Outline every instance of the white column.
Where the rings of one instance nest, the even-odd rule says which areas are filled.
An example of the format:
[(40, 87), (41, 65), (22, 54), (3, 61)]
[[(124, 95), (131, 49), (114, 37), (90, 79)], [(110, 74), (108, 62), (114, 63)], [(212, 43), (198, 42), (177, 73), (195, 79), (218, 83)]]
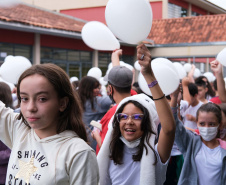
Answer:
[(40, 34), (36, 33), (35, 34), (35, 39), (33, 40), (35, 40), (34, 44), (34, 48), (33, 51), (34, 55), (33, 60), (34, 58), (33, 63), (34, 64), (40, 64), (40, 53), (41, 55), (40, 46)]
[(207, 58), (206, 61), (206, 72), (210, 71), (209, 70), (209, 58)]
[(98, 67), (98, 51), (96, 50), (93, 51), (92, 65), (94, 67)]
[(191, 3), (189, 3), (188, 10), (188, 15), (186, 16), (191, 17), (192, 15), (192, 7)]
[(162, 0), (162, 19), (167, 19), (168, 17), (168, 0)]

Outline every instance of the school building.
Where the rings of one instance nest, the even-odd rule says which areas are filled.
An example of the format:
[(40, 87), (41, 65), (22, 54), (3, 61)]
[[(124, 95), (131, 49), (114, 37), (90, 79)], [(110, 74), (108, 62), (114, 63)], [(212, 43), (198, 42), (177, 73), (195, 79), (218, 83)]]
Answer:
[[(104, 75), (111, 60), (111, 51), (97, 51), (90, 48), (82, 41), (81, 34), (82, 27), (89, 20), (82, 17), (76, 18), (70, 15), (66, 15), (63, 10), (59, 10), (55, 7), (56, 12), (42, 8), (38, 5), (21, 4), (14, 7), (8, 8), (0, 8), (0, 65), (4, 60), (7, 55), (21, 55), (26, 57), (34, 64), (50, 62), (58, 65), (64, 69), (70, 76), (76, 76), (79, 78), (86, 75), (90, 68), (96, 66), (100, 68)], [(215, 6), (211, 6), (205, 10), (206, 14), (201, 16), (189, 16), (177, 18), (170, 18), (164, 19), (163, 11), (160, 18), (155, 18), (155, 9), (153, 4), (160, 4), (163, 10), (165, 0), (160, 1), (151, 1), (154, 18), (152, 28), (148, 38), (153, 40), (153, 44), (148, 44), (153, 58), (158, 57), (164, 57), (168, 58), (172, 61), (178, 61), (183, 63), (188, 62), (194, 63), (202, 72), (209, 71), (209, 62), (213, 60), (219, 51), (226, 47), (226, 37), (225, 33), (226, 23), (226, 17), (225, 10)], [(132, 65), (136, 60), (136, 46), (125, 43), (120, 41), (123, 52), (122, 60)], [(188, 8), (196, 7), (198, 5), (194, 5), (190, 2)], [(54, 4), (58, 6), (58, 1), (54, 0)], [(193, 12), (192, 9), (188, 9), (187, 12)], [(46, 1), (47, 4), (52, 1)], [(39, 0), (40, 3), (45, 1)], [(169, 0), (168, 4), (173, 1)]]

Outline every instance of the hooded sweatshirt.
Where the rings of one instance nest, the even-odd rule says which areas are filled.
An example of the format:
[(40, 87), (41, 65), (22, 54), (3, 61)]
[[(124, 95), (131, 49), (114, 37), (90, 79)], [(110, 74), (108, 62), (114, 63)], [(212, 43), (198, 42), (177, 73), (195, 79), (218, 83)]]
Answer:
[[(166, 163), (162, 163), (159, 155), (157, 149), (157, 145), (154, 145), (155, 139), (155, 135), (151, 134), (149, 141), (150, 145), (155, 149), (157, 156), (157, 164), (153, 165), (155, 161), (154, 152), (147, 146), (148, 154), (146, 154), (145, 148), (140, 162), (136, 162), (139, 163), (139, 167), (137, 168), (131, 164), (131, 172), (126, 172), (125, 165), (115, 165), (117, 170), (114, 169), (116, 175), (115, 178), (118, 181), (114, 184), (122, 184), (123, 180), (125, 183), (124, 179), (128, 179), (127, 184), (138, 184), (131, 179), (135, 175), (139, 175), (139, 185), (161, 185), (164, 183), (166, 175), (166, 171), (169, 160), (168, 159)], [(112, 180), (109, 176), (109, 172), (111, 172), (109, 169), (112, 162), (109, 157), (110, 153), (109, 146), (112, 139), (113, 129), (112, 123), (113, 121), (113, 116), (109, 123), (108, 127), (108, 131), (106, 135), (105, 139), (99, 153), (97, 157), (99, 167), (100, 175), (100, 185), (110, 185)], [(146, 123), (151, 125), (153, 131), (156, 132), (156, 126), (159, 122), (159, 120), (154, 102), (149, 97), (144, 94), (135, 95), (130, 97), (124, 98), (119, 104), (116, 111), (125, 103), (131, 100), (138, 102), (144, 106), (149, 112), (150, 122)], [(126, 158), (125, 152), (129, 153), (129, 149), (124, 150), (123, 158)], [(132, 153), (129, 160), (132, 161)], [(148, 146), (147, 145), (146, 140), (144, 145)], [(127, 174), (127, 175), (123, 172), (130, 173), (131, 174)], [(120, 176), (122, 177), (122, 181), (120, 181)], [(138, 169), (138, 171), (134, 169)], [(137, 148), (132, 148), (135, 149)]]
[(79, 138), (75, 132), (71, 131), (67, 131), (42, 139), (37, 136), (34, 130), (27, 127), (21, 120), (17, 120), (18, 113), (17, 115), (10, 108), (5, 108), (4, 104), (0, 101), (0, 140), (8, 146), (12, 150), (8, 166), (6, 181), (6, 184), (21, 185), (72, 185), (77, 184), (90, 185), (94, 185), (98, 184), (99, 176), (98, 167), (95, 153), (86, 143), (86, 142)]

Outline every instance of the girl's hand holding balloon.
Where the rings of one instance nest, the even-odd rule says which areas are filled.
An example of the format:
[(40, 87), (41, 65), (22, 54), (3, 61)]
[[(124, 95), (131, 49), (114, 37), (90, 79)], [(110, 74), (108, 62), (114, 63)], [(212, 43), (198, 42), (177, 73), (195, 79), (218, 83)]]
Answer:
[(137, 57), (139, 61), (139, 63), (141, 66), (141, 72), (145, 78), (146, 75), (147, 76), (153, 77), (154, 75), (154, 74), (151, 67), (151, 56), (150, 52), (144, 44), (141, 44), (137, 46)]

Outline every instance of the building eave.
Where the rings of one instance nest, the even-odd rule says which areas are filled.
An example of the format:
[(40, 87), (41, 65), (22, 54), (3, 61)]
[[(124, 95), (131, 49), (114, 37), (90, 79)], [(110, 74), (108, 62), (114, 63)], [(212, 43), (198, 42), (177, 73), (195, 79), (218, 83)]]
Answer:
[(191, 43), (178, 43), (172, 44), (174, 43), (168, 44), (156, 44), (153, 46), (157, 48), (160, 47), (181, 47), (196, 46), (215, 46), (226, 45), (226, 41), (221, 41), (217, 42), (207, 42)]
[(216, 5), (211, 3), (211, 2), (204, 0), (185, 0), (186, 2), (196, 5), (196, 6), (205, 8), (206, 10), (212, 13), (221, 14), (222, 14), (226, 13), (226, 10), (225, 10), (222, 8)]
[[(0, 28), (5, 29), (13, 30), (18, 31), (34, 33), (50, 35), (56, 36), (69, 38), (78, 39), (82, 40), (82, 37), (80, 32), (77, 32), (62, 30), (50, 28), (47, 28), (39, 27), (31, 25), (26, 25), (19, 23), (14, 23), (10, 22), (0, 21)], [(120, 40), (119, 39), (120, 44), (124, 46), (135, 47), (137, 46), (135, 45), (126, 43)], [(154, 47), (150, 44), (146, 44), (148, 48), (149, 47)]]
[(81, 33), (79, 32), (75, 32), (63, 30), (55, 29), (51, 28), (47, 28), (39, 27), (31, 25), (26, 25), (19, 23), (14, 23), (10, 22), (0, 21), (0, 28), (5, 29), (14, 30), (18, 31), (27, 32), (43, 34), (58, 36), (64, 37), (77, 39), (81, 39)]

